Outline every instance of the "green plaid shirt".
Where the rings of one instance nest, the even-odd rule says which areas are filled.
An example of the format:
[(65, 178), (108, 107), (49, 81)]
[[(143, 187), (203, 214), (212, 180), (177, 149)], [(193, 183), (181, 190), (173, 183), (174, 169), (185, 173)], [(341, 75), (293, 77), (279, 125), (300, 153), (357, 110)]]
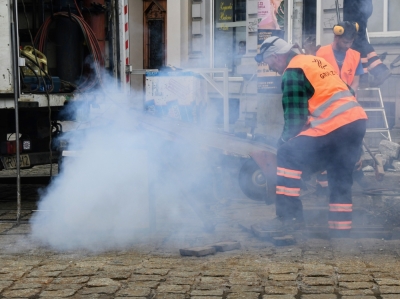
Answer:
[[(295, 69), (287, 69), (282, 76), (282, 101), (284, 116), (284, 122), (285, 120), (283, 131), (281, 137), (282, 141), (287, 141), (291, 138), (299, 134), (302, 130), (308, 119), (308, 100), (314, 95), (314, 89), (306, 77), (302, 69), (297, 68)], [(297, 54), (293, 53), (288, 59), (288, 62)]]

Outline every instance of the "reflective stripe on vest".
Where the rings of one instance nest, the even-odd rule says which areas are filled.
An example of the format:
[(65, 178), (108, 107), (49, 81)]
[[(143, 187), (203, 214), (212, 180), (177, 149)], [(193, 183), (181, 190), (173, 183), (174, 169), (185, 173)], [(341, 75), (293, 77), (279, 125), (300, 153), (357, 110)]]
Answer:
[(352, 204), (329, 204), (329, 211), (332, 212), (352, 212)]
[(328, 221), (328, 224), (330, 229), (343, 230), (348, 230), (352, 228), (352, 221)]
[(326, 60), (322, 58), (310, 55), (297, 55), (290, 60), (287, 69), (299, 69), (303, 70), (305, 76), (314, 89), (314, 93), (308, 101), (309, 118), (303, 130), (298, 134), (315, 137), (323, 136), (343, 126), (360, 119), (367, 119), (367, 115), (361, 106), (357, 102), (355, 98), (350, 92), (348, 87), (339, 76), (332, 66)]
[(300, 196), (300, 188), (290, 188), (282, 186), (276, 186), (276, 194), (290, 196), (296, 197)]
[(329, 116), (329, 117), (323, 119), (312, 121), (310, 123), (310, 127), (314, 128), (315, 127), (326, 122), (330, 120), (336, 116), (354, 107), (357, 107), (361, 105), (356, 102), (349, 102), (335, 109)]
[(320, 116), (332, 103), (339, 100), (344, 97), (351, 97), (352, 95), (350, 91), (348, 90), (344, 90), (346, 91), (341, 91), (336, 93), (330, 98), (313, 111), (312, 116), (316, 118)]
[(277, 175), (280, 176), (281, 176), (294, 179), (301, 179), (301, 176), (302, 172), (300, 171), (287, 169), (279, 167), (277, 167)]

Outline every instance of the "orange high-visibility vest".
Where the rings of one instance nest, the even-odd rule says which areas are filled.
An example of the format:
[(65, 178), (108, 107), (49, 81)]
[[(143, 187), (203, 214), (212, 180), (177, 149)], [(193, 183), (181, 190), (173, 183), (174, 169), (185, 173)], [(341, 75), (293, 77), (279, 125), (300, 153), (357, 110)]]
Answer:
[(308, 109), (309, 113), (308, 120), (304, 129), (298, 135), (317, 136), (323, 136), (345, 125), (360, 119), (367, 119), (367, 115), (350, 91), (347, 85), (342, 81), (337, 73), (334, 69), (325, 59), (310, 55), (295, 55), (288, 64), (287, 69), (302, 69), (306, 77), (314, 88), (314, 94), (308, 101)]
[(341, 69), (339, 73), (339, 67), (335, 58), (333, 50), (332, 45), (327, 45), (322, 47), (317, 51), (316, 56), (324, 58), (327, 61), (333, 66), (335, 70), (340, 76), (343, 81), (350, 86), (353, 82), (356, 70), (360, 62), (360, 53), (352, 49), (347, 49), (345, 58)]

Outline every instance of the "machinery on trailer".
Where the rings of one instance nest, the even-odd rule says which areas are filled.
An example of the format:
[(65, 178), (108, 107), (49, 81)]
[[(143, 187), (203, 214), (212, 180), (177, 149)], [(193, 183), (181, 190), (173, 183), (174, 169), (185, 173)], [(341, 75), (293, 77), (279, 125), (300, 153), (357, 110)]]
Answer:
[(87, 111), (91, 104), (91, 100), (81, 100), (79, 95), (83, 92), (88, 95), (103, 84), (102, 79), (107, 72), (124, 91), (130, 77), (126, 73), (128, 37), (125, 29), (127, 14), (127, 5), (122, 1), (101, 0), (94, 2), (89, 1), (63, 0), (52, 1), (44, 0), (0, 0), (0, 75), (0, 169), (28, 168), (33, 166), (57, 161), (60, 154), (60, 146), (56, 138), (62, 131), (61, 121), (70, 120), (75, 117), (64, 108), (79, 105), (80, 111)]

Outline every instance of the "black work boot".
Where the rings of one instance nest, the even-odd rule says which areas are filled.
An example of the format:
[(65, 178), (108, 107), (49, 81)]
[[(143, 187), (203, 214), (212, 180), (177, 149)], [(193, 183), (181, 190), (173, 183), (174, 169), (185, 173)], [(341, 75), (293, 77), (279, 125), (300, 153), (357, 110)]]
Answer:
[(330, 229), (329, 232), (329, 237), (332, 238), (349, 238), (350, 236), (350, 230), (348, 229), (344, 230), (340, 230)]

